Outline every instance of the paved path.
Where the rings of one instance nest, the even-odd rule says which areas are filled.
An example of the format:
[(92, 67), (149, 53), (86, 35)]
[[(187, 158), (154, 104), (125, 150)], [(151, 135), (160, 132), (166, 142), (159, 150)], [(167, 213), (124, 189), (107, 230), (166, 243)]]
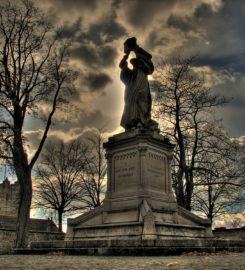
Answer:
[(86, 256), (64, 256), (63, 254), (43, 255), (42, 256), (36, 255), (4, 255), (0, 256), (0, 270), (77, 270), (144, 270), (158, 270), (173, 269), (184, 270), (182, 269), (195, 270), (245, 270), (245, 253), (234, 253), (204, 254), (198, 255), (194, 253), (180, 256), (152, 257), (108, 257)]

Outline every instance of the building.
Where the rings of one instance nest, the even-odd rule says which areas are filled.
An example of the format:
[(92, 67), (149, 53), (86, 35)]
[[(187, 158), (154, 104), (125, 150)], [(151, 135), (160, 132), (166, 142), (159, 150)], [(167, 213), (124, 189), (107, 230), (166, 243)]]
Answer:
[(0, 215), (7, 216), (17, 216), (19, 195), (20, 187), (18, 182), (17, 181), (13, 184), (12, 185), (8, 178), (6, 178), (0, 185)]
[[(13, 246), (14, 248), (16, 233), (16, 225), (18, 210), (19, 197), (20, 187), (18, 181), (12, 184), (7, 177), (0, 185), (0, 253), (6, 253), (11, 252)], [(31, 217), (29, 225), (29, 242), (38, 241), (45, 241), (49, 240), (51, 241), (56, 240), (60, 240), (64, 239), (64, 233), (60, 233), (57, 227), (53, 221), (49, 219), (35, 219)]]

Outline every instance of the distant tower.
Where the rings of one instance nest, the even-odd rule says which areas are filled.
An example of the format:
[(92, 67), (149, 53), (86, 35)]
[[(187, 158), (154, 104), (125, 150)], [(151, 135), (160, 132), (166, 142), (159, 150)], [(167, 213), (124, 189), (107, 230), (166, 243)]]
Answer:
[(18, 181), (13, 184), (12, 185), (7, 177), (6, 177), (4, 181), (0, 184), (0, 215), (9, 216), (17, 216), (18, 207), (19, 199), (19, 193), (20, 189)]

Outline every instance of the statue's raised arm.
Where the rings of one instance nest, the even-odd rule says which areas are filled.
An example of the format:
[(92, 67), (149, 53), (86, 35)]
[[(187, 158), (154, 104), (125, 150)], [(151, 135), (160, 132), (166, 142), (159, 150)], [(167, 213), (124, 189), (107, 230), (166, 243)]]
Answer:
[[(152, 55), (147, 52), (143, 49), (137, 45), (136, 39), (137, 38), (133, 37), (126, 40), (124, 44), (124, 55), (119, 65), (121, 69), (120, 77), (122, 81), (125, 85), (125, 91), (124, 100), (125, 104), (123, 113), (121, 121), (121, 126), (125, 128), (126, 131), (136, 127), (141, 127), (147, 129), (151, 128), (157, 125), (155, 121), (151, 120), (151, 107), (152, 103), (150, 89), (148, 80), (147, 76), (153, 73), (154, 69), (154, 66), (151, 59)], [(129, 60), (133, 67), (133, 69), (129, 69), (127, 59), (132, 50), (135, 54), (136, 58)]]

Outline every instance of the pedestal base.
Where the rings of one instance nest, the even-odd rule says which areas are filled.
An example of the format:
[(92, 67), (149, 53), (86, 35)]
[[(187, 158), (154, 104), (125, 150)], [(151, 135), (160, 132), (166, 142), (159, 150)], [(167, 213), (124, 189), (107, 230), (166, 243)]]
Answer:
[(200, 238), (198, 239), (213, 237), (209, 220), (199, 218), (183, 208), (177, 206), (172, 189), (170, 171), (174, 145), (170, 144), (168, 140), (155, 131), (135, 129), (134, 131), (124, 133), (113, 136), (109, 140), (105, 145), (108, 162), (108, 173), (107, 190), (104, 202), (102, 206), (76, 218), (68, 220), (67, 240), (96, 239), (100, 240), (105, 239), (124, 239), (147, 240), (181, 238)]
[(66, 240), (90, 240), (117, 239), (144, 240), (167, 239), (179, 238), (184, 239), (208, 238), (212, 237), (212, 233), (209, 221), (200, 218), (180, 207), (176, 208), (175, 211), (166, 211), (153, 210), (149, 205), (145, 199), (144, 199), (137, 209), (128, 209), (124, 211), (116, 211), (104, 212), (103, 206), (89, 212), (74, 219), (68, 221), (68, 228), (66, 238)]

